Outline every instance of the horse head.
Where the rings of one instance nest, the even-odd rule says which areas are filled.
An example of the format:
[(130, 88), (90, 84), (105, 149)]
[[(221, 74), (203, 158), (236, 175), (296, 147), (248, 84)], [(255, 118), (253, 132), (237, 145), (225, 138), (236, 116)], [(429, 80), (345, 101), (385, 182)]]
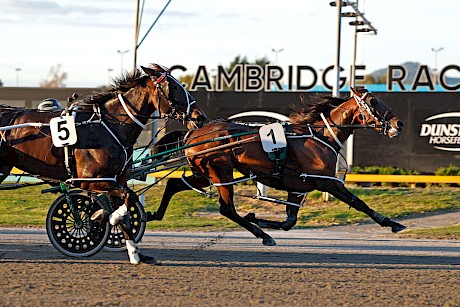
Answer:
[(354, 121), (356, 121), (363, 125), (368, 124), (375, 125), (377, 131), (391, 138), (397, 136), (402, 131), (403, 123), (400, 119), (396, 117), (391, 108), (385, 105), (385, 103), (376, 97), (370, 92), (364, 89), (359, 91), (351, 87), (353, 93), (352, 97), (356, 102), (358, 106)]
[(207, 119), (206, 115), (197, 104), (195, 100), (179, 81), (171, 75), (169, 69), (157, 64), (151, 64), (150, 67), (141, 67), (142, 69), (150, 78), (158, 92), (159, 99), (157, 109), (161, 113), (169, 114), (170, 116), (185, 122), (188, 129), (194, 129), (202, 126)]

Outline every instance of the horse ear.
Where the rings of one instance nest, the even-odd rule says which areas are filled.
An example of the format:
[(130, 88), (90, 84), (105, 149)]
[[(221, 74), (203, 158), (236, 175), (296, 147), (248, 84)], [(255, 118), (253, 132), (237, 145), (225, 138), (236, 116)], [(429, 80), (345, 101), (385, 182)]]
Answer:
[(163, 73), (165, 73), (169, 74), (170, 72), (171, 71), (167, 68), (161, 65), (152, 63), (154, 64), (150, 64), (149, 67), (145, 67), (141, 66), (142, 70), (150, 76), (160, 77)]
[(165, 73), (170, 73), (170, 72), (169, 68), (166, 67), (162, 65), (154, 63), (151, 63), (149, 66), (158, 72), (162, 73), (167, 72)]
[(161, 75), (161, 73), (160, 73), (155, 70), (151, 68), (141, 66), (142, 70), (147, 74), (150, 76), (157, 76), (157, 77)]

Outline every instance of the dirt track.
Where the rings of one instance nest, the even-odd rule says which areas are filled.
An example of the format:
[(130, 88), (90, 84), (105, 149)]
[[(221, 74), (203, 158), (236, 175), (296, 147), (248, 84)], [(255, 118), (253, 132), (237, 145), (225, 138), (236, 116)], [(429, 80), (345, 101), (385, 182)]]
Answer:
[(135, 266), (130, 265), (124, 252), (111, 252), (103, 251), (91, 258), (75, 259), (62, 255), (53, 248), (43, 229), (0, 229), (0, 284), (2, 288), (0, 302), (1, 306), (22, 305), (111, 305), (200, 306), (282, 305), (305, 306), (365, 305), (370, 306), (397, 305), (416, 306), (423, 305), (460, 306), (460, 241), (450, 240), (419, 240), (395, 238), (385, 229), (376, 228), (374, 224), (361, 227), (338, 228), (314, 230), (272, 231), (272, 235), (279, 245), (272, 247), (262, 246), (261, 242), (245, 232), (183, 233), (174, 232), (146, 233), (142, 243), (142, 253), (153, 256), (162, 262), (161, 266), (146, 264)]

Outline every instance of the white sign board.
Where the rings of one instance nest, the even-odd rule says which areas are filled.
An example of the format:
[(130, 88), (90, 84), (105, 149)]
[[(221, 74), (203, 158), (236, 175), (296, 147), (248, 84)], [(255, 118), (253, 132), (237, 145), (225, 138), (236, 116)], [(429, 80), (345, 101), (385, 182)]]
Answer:
[(77, 141), (77, 135), (73, 116), (68, 115), (60, 117), (57, 117), (50, 120), (50, 128), (53, 142), (54, 146), (58, 147), (62, 147), (75, 144)]
[(264, 151), (270, 153), (287, 146), (287, 142), (284, 131), (283, 126), (279, 123), (275, 123), (271, 124), (265, 125), (259, 129), (259, 133), (262, 144)]

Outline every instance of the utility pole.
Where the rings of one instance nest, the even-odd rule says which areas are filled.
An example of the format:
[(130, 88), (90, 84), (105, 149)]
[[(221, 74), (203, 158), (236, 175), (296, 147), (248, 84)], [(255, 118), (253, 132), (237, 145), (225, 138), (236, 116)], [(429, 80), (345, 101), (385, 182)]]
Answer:
[(133, 70), (136, 70), (137, 66), (137, 58), (138, 40), (139, 36), (140, 20), (140, 0), (136, 0), (136, 15), (135, 26), (134, 43), (134, 47), (133, 66)]
[[(340, 96), (340, 58), (341, 36), (341, 28), (342, 6), (342, 0), (337, 0), (335, 1), (335, 5), (337, 8), (337, 18), (336, 23), (337, 21), (336, 36), (336, 54), (334, 67), (335, 75), (334, 73), (335, 79), (335, 81), (333, 85), (333, 96), (338, 97)], [(331, 2), (332, 6), (334, 2)]]
[(135, 40), (134, 61), (134, 68), (136, 68), (137, 64), (137, 51), (143, 42), (157, 22), (168, 6), (172, 0), (169, 0), (164, 7), (150, 27), (147, 31), (143, 38), (138, 43), (139, 31), (142, 17), (141, 17), (143, 9), (143, 7), (141, 11), (139, 8), (139, 0), (136, 0), (137, 4), (136, 5), (136, 19), (135, 36)]

